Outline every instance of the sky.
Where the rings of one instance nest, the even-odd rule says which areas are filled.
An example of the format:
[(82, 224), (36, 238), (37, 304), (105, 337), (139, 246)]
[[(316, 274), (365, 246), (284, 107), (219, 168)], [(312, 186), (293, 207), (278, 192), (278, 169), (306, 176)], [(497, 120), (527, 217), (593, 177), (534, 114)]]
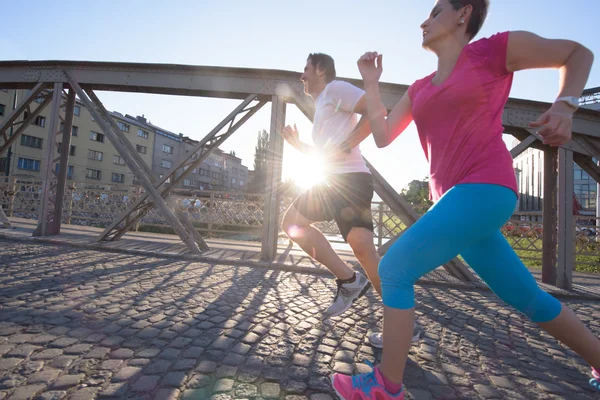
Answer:
[[(384, 55), (382, 82), (409, 84), (433, 72), (437, 66), (435, 56), (421, 48), (421, 24), (430, 12), (435, 1), (369, 0), (286, 1), (180, 0), (104, 0), (100, 2), (63, 0), (36, 0), (34, 10), (31, 2), (9, 2), (3, 6), (3, 21), (0, 27), (0, 60), (70, 60), (181, 64), (290, 70), (300, 72), (310, 52), (325, 52), (335, 58), (338, 77), (361, 78), (355, 62), (366, 51), (378, 51)], [(600, 42), (597, 38), (597, 18), (600, 14), (600, 2), (596, 0), (573, 0), (569, 2), (554, 0), (492, 0), (488, 18), (478, 38), (509, 30), (528, 30), (545, 37), (575, 40), (590, 48), (597, 56), (586, 87), (600, 87)], [(107, 109), (133, 115), (143, 115), (154, 124), (199, 140), (238, 105), (238, 101), (177, 96), (97, 92)], [(361, 146), (364, 155), (399, 192), (412, 179), (424, 179), (429, 172), (413, 123), (393, 144), (384, 149), (377, 149), (370, 137)], [(510, 97), (550, 102), (555, 100), (558, 88), (558, 73), (555, 69), (516, 72)], [(225, 151), (234, 150), (246, 166), (252, 168), (257, 135), (260, 130), (269, 129), (270, 107), (265, 106), (220, 147)], [(284, 151), (283, 177), (300, 177), (305, 157), (286, 144)], [(310, 142), (311, 123), (293, 106), (288, 106), (286, 124), (297, 124), (303, 140)]]

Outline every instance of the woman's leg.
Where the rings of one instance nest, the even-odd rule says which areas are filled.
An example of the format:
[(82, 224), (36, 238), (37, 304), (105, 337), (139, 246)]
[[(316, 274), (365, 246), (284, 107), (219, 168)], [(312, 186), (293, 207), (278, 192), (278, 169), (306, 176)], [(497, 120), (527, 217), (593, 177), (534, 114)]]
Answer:
[(514, 251), (501, 233), (497, 231), (488, 238), (483, 239), (461, 253), (465, 260), (500, 298), (524, 314), (554, 337), (568, 346), (588, 362), (593, 367), (600, 370), (600, 341), (581, 321), (571, 310), (561, 304), (557, 299), (540, 289), (532, 275)]

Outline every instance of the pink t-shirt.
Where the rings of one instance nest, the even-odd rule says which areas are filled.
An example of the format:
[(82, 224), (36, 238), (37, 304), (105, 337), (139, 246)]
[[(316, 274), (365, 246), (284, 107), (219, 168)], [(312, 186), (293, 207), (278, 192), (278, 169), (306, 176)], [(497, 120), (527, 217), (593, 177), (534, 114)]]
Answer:
[(430, 166), (430, 196), (435, 202), (448, 190), (457, 184), (466, 183), (479, 183), (496, 184), (508, 187), (518, 193), (517, 184), (511, 155), (502, 139), (502, 117), (504, 106), (509, 96), (513, 75), (506, 67), (506, 57), (509, 31), (475, 41), (464, 47), (450, 76), (441, 85), (436, 86), (431, 83), (434, 73), (413, 83), (407, 91), (412, 101), (412, 115), (417, 128), (422, 146)]

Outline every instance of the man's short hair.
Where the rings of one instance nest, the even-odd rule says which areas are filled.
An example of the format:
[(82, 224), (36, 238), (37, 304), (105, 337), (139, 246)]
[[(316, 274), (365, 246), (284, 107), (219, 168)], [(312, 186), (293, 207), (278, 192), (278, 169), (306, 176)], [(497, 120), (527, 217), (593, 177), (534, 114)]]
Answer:
[(326, 74), (325, 77), (328, 84), (336, 78), (335, 64), (332, 57), (326, 54), (322, 53), (311, 53), (306, 60), (310, 60), (313, 66), (316, 69), (324, 70)]

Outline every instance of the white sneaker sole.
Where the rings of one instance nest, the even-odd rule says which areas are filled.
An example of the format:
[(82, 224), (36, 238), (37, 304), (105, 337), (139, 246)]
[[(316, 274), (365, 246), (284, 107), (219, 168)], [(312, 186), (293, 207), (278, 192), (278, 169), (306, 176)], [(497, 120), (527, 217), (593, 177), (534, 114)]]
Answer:
[(334, 313), (326, 313), (329, 317), (333, 317), (338, 316), (342, 314), (348, 310), (353, 304), (354, 302), (360, 298), (370, 289), (371, 285), (372, 284), (368, 281), (366, 285), (363, 288), (358, 294), (358, 295), (351, 300), (341, 311)]
[[(417, 334), (412, 337), (411, 342), (411, 343), (415, 343), (419, 341), (420, 340), (421, 332), (422, 331), (418, 331)], [(374, 347), (380, 349), (384, 348), (383, 347), (383, 345), (381, 345), (374, 343), (369, 340), (369, 344)]]

